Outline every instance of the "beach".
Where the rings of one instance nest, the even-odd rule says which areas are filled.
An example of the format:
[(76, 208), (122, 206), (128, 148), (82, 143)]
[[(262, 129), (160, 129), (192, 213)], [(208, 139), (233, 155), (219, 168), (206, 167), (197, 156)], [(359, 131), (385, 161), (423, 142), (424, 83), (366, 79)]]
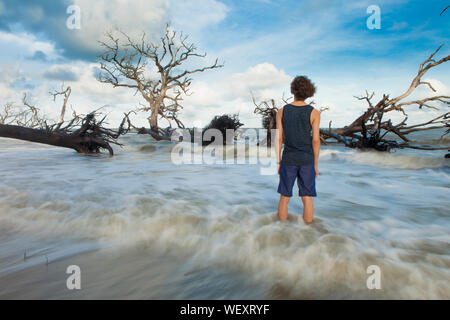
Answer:
[[(175, 142), (157, 142), (146, 135), (128, 134), (118, 139), (125, 147), (114, 146), (115, 155), (80, 155), (70, 150), (0, 137), (0, 299), (352, 299), (450, 299), (450, 210), (449, 201), (450, 179), (450, 160), (443, 157), (444, 151), (399, 150), (391, 153), (353, 150), (339, 145), (321, 146), (314, 224), (308, 225), (301, 220), (301, 202), (295, 192), (289, 206), (289, 221), (279, 221), (276, 216), (278, 175), (263, 168), (268, 157), (260, 154), (254, 143), (246, 147), (242, 141), (235, 147), (248, 153), (242, 164), (174, 164), (170, 156)], [(66, 285), (68, 265), (78, 265), (81, 270), (81, 290), (69, 290)], [(372, 265), (380, 266), (381, 274), (381, 289), (368, 289), (366, 282), (368, 277), (367, 268)], [(436, 139), (429, 133), (422, 133), (421, 140)], [(226, 154), (234, 154), (233, 146), (227, 146)]]

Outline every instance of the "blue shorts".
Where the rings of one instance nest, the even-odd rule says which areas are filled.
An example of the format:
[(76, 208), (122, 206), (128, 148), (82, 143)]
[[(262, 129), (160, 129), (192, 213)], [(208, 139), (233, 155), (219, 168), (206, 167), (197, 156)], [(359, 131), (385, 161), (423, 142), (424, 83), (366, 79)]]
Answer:
[(311, 164), (300, 166), (285, 165), (281, 164), (279, 173), (280, 179), (278, 189), (278, 193), (284, 196), (288, 197), (292, 197), (292, 191), (295, 180), (297, 179), (297, 183), (299, 190), (299, 197), (306, 196), (316, 197), (315, 180), (315, 170), (314, 163)]

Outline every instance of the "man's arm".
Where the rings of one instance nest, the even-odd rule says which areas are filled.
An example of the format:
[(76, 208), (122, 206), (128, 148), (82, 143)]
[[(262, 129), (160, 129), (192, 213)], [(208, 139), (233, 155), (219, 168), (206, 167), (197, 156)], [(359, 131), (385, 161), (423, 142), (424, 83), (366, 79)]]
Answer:
[(316, 178), (318, 177), (319, 173), (318, 167), (318, 163), (320, 148), (320, 113), (315, 109), (312, 110), (311, 117), (312, 133), (312, 142), (314, 157), (314, 162)]
[(282, 124), (283, 108), (280, 108), (277, 113), (276, 120), (276, 126), (277, 130), (276, 133), (275, 146), (277, 158), (278, 172), (279, 173), (280, 164), (281, 158), (281, 149), (283, 141), (283, 131)]

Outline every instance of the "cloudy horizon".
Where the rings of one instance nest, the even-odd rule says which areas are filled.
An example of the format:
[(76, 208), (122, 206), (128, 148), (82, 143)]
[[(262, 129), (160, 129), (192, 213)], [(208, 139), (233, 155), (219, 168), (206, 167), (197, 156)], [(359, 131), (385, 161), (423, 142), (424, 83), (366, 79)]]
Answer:
[[(99, 45), (106, 31), (118, 28), (137, 38), (143, 31), (155, 42), (162, 33), (167, 22), (175, 30), (189, 34), (190, 41), (196, 44), (200, 53), (207, 52), (207, 59), (195, 59), (193, 66), (204, 66), (218, 58), (225, 67), (193, 76), (192, 95), (185, 98), (180, 118), (188, 126), (205, 126), (214, 115), (238, 113), (245, 127), (259, 127), (262, 119), (253, 113), (252, 92), (258, 100), (275, 99), (281, 106), (283, 94), (289, 96), (289, 82), (297, 75), (308, 75), (317, 86), (317, 94), (313, 99), (317, 106), (330, 108), (323, 113), (321, 125), (345, 126), (366, 109), (366, 105), (353, 97), (365, 94), (365, 90), (375, 93), (375, 100), (385, 94), (396, 96), (405, 91), (416, 74), (420, 63), (441, 45), (445, 44), (436, 57), (440, 58), (450, 53), (449, 39), (450, 13), (438, 15), (445, 6), (444, 1), (329, 1), (325, 0), (289, 1), (253, 0), (242, 1), (196, 0), (107, 1), (67, 0), (62, 1), (2, 0), (0, 4), (0, 43), (2, 47), (0, 69), (0, 98), (3, 105), (9, 102), (20, 104), (23, 94), (27, 93), (31, 103), (37, 106), (50, 117), (57, 118), (62, 101), (53, 99), (49, 92), (61, 89), (62, 82), (73, 89), (69, 104), (80, 114), (105, 106), (110, 126), (118, 126), (124, 112), (137, 108), (144, 100), (128, 88), (115, 88), (97, 81)], [(434, 95), (450, 95), (450, 65), (443, 64), (427, 73), (424, 79), (433, 84), (435, 93), (425, 86), (420, 87), (412, 98)], [(81, 28), (72, 30), (66, 27), (67, 9), (72, 4), (81, 9)], [(366, 24), (368, 17), (367, 8), (371, 5), (377, 5), (381, 11), (381, 28), (370, 30)], [(420, 110), (415, 106), (410, 106), (410, 122), (422, 121), (439, 113), (434, 110)], [(134, 118), (133, 123), (138, 126), (147, 126), (146, 114)]]

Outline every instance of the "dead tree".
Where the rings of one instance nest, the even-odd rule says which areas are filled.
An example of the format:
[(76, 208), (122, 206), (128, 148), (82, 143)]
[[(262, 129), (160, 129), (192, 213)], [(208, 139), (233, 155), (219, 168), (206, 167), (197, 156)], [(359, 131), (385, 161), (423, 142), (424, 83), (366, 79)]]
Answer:
[(276, 129), (276, 117), (278, 110), (278, 108), (274, 99), (265, 100), (257, 103), (255, 98), (252, 94), (252, 101), (255, 106), (254, 113), (262, 116), (262, 127), (267, 130), (265, 139), (260, 143), (259, 141), (257, 145), (263, 144), (268, 145), (266, 146), (271, 147), (271, 141), (272, 143), (271, 137), (272, 137), (271, 133), (273, 129)]
[(50, 94), (54, 95), (53, 96), (53, 100), (56, 101), (56, 99), (59, 95), (63, 95), (64, 97), (63, 104), (61, 108), (59, 124), (58, 122), (56, 129), (59, 129), (64, 122), (65, 112), (66, 114), (67, 103), (69, 99), (71, 92), (71, 88), (72, 87), (68, 86), (64, 89), (64, 83), (61, 88), (61, 91), (56, 91)]
[[(239, 134), (238, 129), (244, 124), (240, 122), (238, 114), (228, 115), (230, 114), (225, 114), (220, 116), (218, 115), (214, 116), (214, 117), (207, 126), (201, 129), (195, 128), (184, 129), (188, 133), (192, 143), (198, 143), (201, 139), (201, 145), (206, 146), (217, 141), (215, 141), (216, 136), (212, 135), (211, 139), (205, 139), (205, 134), (208, 130), (213, 129), (218, 130), (222, 137), (222, 144), (225, 145), (232, 143), (232, 141), (226, 140), (230, 138), (227, 134), (227, 130), (233, 130), (233, 134), (232, 138), (235, 139), (237, 138)], [(179, 133), (179, 141), (183, 141), (184, 138), (187, 138), (181, 133)], [(177, 135), (173, 135), (174, 138)]]
[[(442, 129), (447, 129), (442, 135), (450, 134), (450, 112), (446, 111), (432, 119), (418, 124), (407, 125), (408, 115), (405, 108), (416, 105), (420, 110), (425, 108), (439, 110), (433, 103), (437, 102), (446, 105), (450, 105), (450, 96), (438, 95), (416, 100), (406, 100), (419, 85), (427, 85), (433, 92), (437, 92), (430, 83), (421, 80), (428, 70), (450, 60), (450, 54), (437, 61), (434, 57), (442, 47), (442, 45), (425, 60), (420, 64), (418, 72), (405, 92), (397, 97), (391, 99), (385, 94), (377, 103), (373, 104), (374, 93), (369, 94), (366, 90), (365, 96), (355, 98), (367, 103), (369, 108), (349, 125), (342, 128), (331, 129), (331, 121), (328, 129), (320, 129), (320, 137), (323, 144), (334, 140), (350, 148), (371, 149), (382, 151), (388, 151), (394, 148), (407, 148), (427, 150), (447, 150), (450, 146), (435, 147), (415, 144), (407, 137), (410, 133), (429, 130)], [(277, 103), (272, 99), (259, 102), (252, 96), (253, 103), (256, 107), (254, 112), (263, 116), (263, 127), (272, 129), (276, 128), (276, 121)], [(403, 120), (395, 124), (388, 116), (393, 112), (400, 112), (403, 116)], [(269, 131), (265, 143), (270, 147), (270, 136)], [(322, 112), (329, 108), (323, 107), (318, 110)], [(283, 98), (283, 101), (286, 105), (289, 101)]]
[[(205, 58), (207, 54), (199, 54), (194, 44), (187, 42), (188, 37), (171, 30), (167, 25), (165, 33), (160, 39), (160, 44), (149, 42), (144, 32), (140, 40), (135, 40), (123, 32), (118, 32), (123, 39), (110, 32), (106, 34), (108, 41), (100, 42), (105, 51), (99, 58), (102, 71), (98, 78), (100, 82), (109, 84), (115, 87), (123, 87), (132, 89), (143, 97), (146, 103), (132, 112), (142, 112), (149, 113), (147, 119), (149, 123), (149, 129), (143, 128), (139, 129), (139, 133), (147, 133), (157, 140), (169, 140), (172, 129), (171, 123), (173, 120), (178, 128), (184, 128), (183, 123), (177, 118), (182, 107), (181, 102), (184, 96), (190, 94), (189, 89), (193, 74), (222, 67), (216, 58), (214, 64), (202, 68), (178, 70), (182, 65), (194, 58)], [(170, 126), (164, 130), (158, 126), (158, 119), (166, 119)], [(153, 79), (145, 73), (154, 67), (158, 74), (158, 79)]]
[[(206, 127), (202, 129), (202, 138), (206, 131), (210, 129), (214, 129), (219, 130), (223, 138), (223, 145), (230, 143), (232, 142), (226, 140), (227, 136), (226, 134), (227, 130), (233, 130), (235, 134), (233, 137), (236, 136), (236, 131), (244, 124), (240, 122), (238, 114), (229, 115), (225, 114), (220, 116), (215, 116)], [(202, 141), (202, 145), (205, 146), (210, 144), (214, 142), (215, 138), (210, 141)], [(195, 132), (193, 128), (190, 131), (193, 140)], [(191, 141), (194, 142), (194, 140)]]
[[(273, 99), (264, 100), (258, 103), (252, 93), (252, 101), (255, 106), (254, 113), (262, 116), (262, 127), (267, 130), (266, 133), (266, 137), (260, 142), (258, 142), (258, 145), (265, 145), (271, 148), (272, 142), (272, 130), (276, 129), (276, 117), (279, 109), (276, 104), (281, 105), (281, 103), (278, 103)], [(283, 93), (282, 102), (287, 105), (292, 98), (285, 98)], [(322, 112), (328, 109), (327, 107), (321, 107), (318, 112)], [(309, 104), (315, 105), (314, 100)]]
[(27, 100), (27, 95), (25, 92), (22, 99), (22, 105), (18, 106), (11, 102), (6, 103), (2, 111), (0, 111), (0, 124), (5, 125), (11, 124), (15, 124), (21, 126), (33, 128), (38, 127), (42, 127), (45, 125), (45, 121), (44, 117), (40, 115), (38, 108), (30, 104)]
[[(417, 74), (412, 81), (408, 89), (400, 95), (392, 99), (386, 94), (376, 103), (372, 102), (375, 93), (369, 94), (366, 90), (366, 95), (361, 97), (355, 97), (359, 100), (364, 101), (368, 104), (367, 110), (349, 125), (338, 129), (321, 129), (321, 135), (325, 140), (330, 139), (334, 139), (352, 148), (366, 148), (387, 151), (393, 148), (408, 148), (428, 150), (443, 150), (450, 147), (435, 147), (419, 145), (414, 145), (408, 137), (408, 134), (415, 132), (429, 130), (450, 128), (450, 112), (444, 112), (440, 115), (428, 121), (413, 125), (407, 125), (408, 115), (405, 107), (416, 105), (421, 109), (426, 108), (439, 110), (433, 103), (438, 102), (448, 105), (450, 104), (450, 96), (441, 95), (437, 95), (417, 100), (404, 100), (414, 92), (419, 85), (427, 85), (433, 92), (437, 92), (429, 82), (422, 81), (422, 78), (428, 70), (450, 60), (450, 55), (446, 56), (439, 60), (435, 60), (436, 53), (441, 49), (442, 45), (430, 55), (428, 59), (421, 63)], [(400, 112), (403, 116), (403, 120), (396, 124), (388, 117), (391, 112)], [(388, 138), (388, 134), (399, 139)]]
[(40, 110), (28, 102), (25, 94), (23, 100), (24, 107), (16, 107), (10, 103), (5, 106), (3, 112), (0, 113), (0, 137), (10, 138), (46, 144), (56, 146), (74, 149), (79, 153), (89, 154), (94, 153), (99, 153), (102, 149), (106, 149), (112, 157), (114, 153), (110, 143), (121, 145), (117, 140), (119, 136), (128, 132), (130, 126), (127, 113), (121, 123), (117, 131), (103, 127), (106, 115), (99, 122), (95, 119), (101, 115), (97, 110), (85, 115), (78, 115), (73, 109), (72, 119), (66, 122), (64, 120), (65, 110), (71, 91), (69, 86), (64, 91), (54, 93), (54, 97), (60, 95), (64, 95), (64, 100), (59, 121), (51, 123), (52, 122), (40, 115)]

